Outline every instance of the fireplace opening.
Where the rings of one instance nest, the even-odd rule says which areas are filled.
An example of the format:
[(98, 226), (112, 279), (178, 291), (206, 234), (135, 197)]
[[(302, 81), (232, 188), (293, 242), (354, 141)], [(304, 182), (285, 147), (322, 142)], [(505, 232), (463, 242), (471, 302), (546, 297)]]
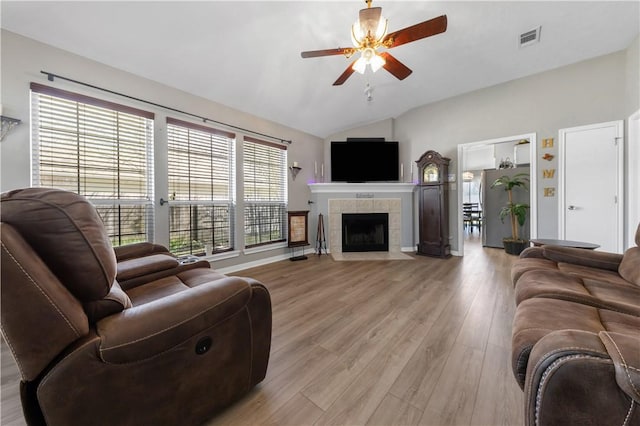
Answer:
[(342, 214), (342, 252), (389, 251), (388, 224), (388, 213), (369, 213), (367, 214)]

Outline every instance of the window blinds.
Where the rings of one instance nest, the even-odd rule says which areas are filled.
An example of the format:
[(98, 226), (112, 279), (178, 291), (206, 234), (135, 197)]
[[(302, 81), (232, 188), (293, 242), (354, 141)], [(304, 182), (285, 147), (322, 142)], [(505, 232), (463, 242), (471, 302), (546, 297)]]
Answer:
[(244, 214), (245, 224), (245, 243), (247, 247), (285, 240), (286, 230), (287, 186), (287, 152), (285, 146), (274, 144), (245, 136), (243, 148), (244, 192), (245, 210)]
[(234, 195), (234, 148), (235, 134), (167, 117), (168, 149), (168, 176), (170, 207), (170, 250), (177, 254), (204, 254), (224, 251), (233, 249)]
[(38, 186), (54, 187), (72, 191), (85, 196), (95, 205), (103, 220), (114, 245), (118, 245), (153, 239), (153, 114), (145, 111), (38, 84), (31, 83), (32, 107), (33, 185)]

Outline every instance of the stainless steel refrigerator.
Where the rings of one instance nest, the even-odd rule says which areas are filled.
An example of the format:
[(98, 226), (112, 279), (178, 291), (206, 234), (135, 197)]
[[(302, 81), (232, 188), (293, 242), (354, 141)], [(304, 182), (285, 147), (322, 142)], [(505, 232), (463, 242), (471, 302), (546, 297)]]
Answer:
[[(520, 173), (526, 173), (530, 175), (530, 168), (527, 166), (520, 167), (505, 169), (485, 169), (482, 173), (480, 199), (483, 218), (482, 236), (483, 240), (483, 246), (501, 248), (503, 247), (502, 238), (511, 236), (511, 229), (509, 217), (505, 217), (504, 223), (500, 220), (499, 213), (508, 202), (508, 196), (503, 187), (491, 188), (491, 184), (500, 177), (505, 175), (510, 176)], [(513, 201), (516, 203), (525, 203), (530, 204), (530, 193), (520, 188), (516, 188), (513, 192)], [(529, 239), (529, 220), (530, 214), (528, 214), (524, 226), (519, 229), (521, 238)]]

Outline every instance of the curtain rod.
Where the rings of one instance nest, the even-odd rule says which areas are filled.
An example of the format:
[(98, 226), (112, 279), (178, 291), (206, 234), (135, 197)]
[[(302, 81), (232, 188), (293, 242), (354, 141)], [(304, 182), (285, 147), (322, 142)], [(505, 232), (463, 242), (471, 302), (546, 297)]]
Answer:
[(273, 139), (285, 144), (292, 144), (292, 141), (257, 132), (252, 130), (229, 124), (178, 109), (142, 99), (97, 86), (52, 73), (41, 70), (41, 73), (47, 75), (47, 79), (53, 82), (55, 78), (71, 82), (88, 87), (106, 92), (151, 105), (186, 115), (200, 119), (205, 123), (209, 122), (214, 123), (245, 132)]

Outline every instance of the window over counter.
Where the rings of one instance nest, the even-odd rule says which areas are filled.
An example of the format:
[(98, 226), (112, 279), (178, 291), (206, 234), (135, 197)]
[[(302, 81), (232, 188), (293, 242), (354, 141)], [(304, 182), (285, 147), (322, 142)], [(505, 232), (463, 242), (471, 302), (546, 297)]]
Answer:
[(34, 186), (53, 187), (73, 191), (86, 197), (96, 206), (114, 246), (143, 241), (153, 241), (154, 218), (153, 193), (153, 113), (31, 82), (33, 170), (32, 182)]
[(245, 247), (253, 247), (265, 244), (285, 241), (287, 232), (286, 224), (287, 216), (287, 150), (286, 146), (267, 142), (249, 137), (245, 137), (243, 147), (244, 216)]
[(169, 218), (170, 240), (170, 251), (178, 255), (190, 254), (205, 255), (227, 251), (234, 249), (234, 167), (235, 161), (234, 156), (235, 134), (228, 132), (167, 117), (168, 151), (168, 181), (170, 208)]

